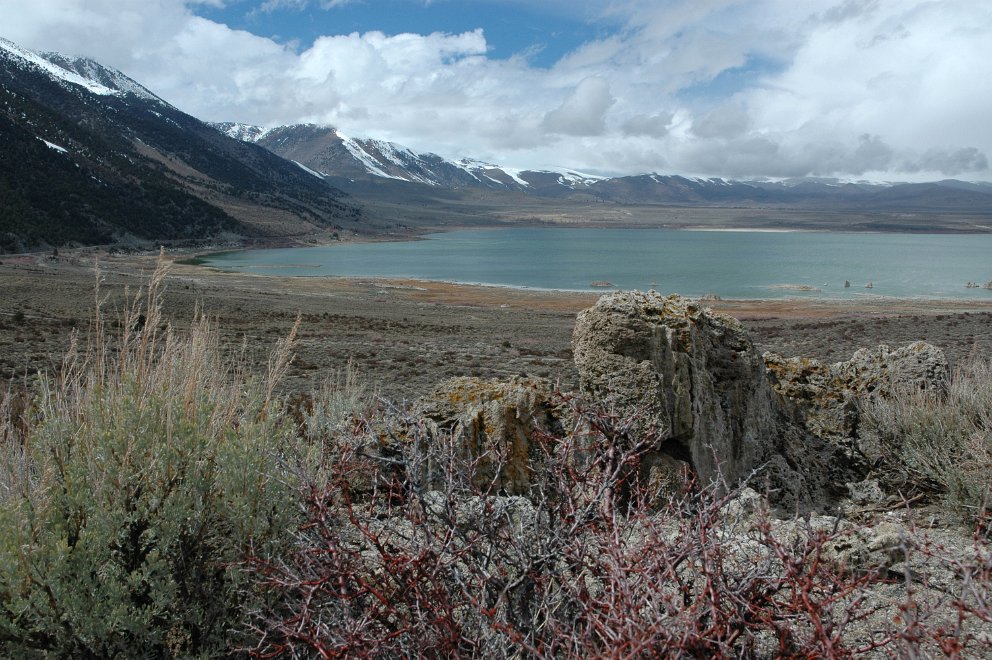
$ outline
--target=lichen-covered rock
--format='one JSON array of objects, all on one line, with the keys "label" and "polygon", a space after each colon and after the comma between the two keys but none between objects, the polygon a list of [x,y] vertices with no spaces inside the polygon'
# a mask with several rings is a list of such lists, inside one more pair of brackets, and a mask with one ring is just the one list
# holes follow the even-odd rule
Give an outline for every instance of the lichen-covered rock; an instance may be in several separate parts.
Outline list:
[{"label": "lichen-covered rock", "polygon": [[850,361],[834,364],[831,368],[849,389],[859,394],[870,393],[886,396],[902,391],[926,391],[940,394],[946,392],[949,381],[949,365],[942,350],[923,341],[918,341],[892,351],[885,344],[873,349],[861,349],[855,353]]},{"label": "lichen-covered rock", "polygon": [[822,558],[844,573],[859,574],[871,571],[882,572],[905,559],[905,550],[909,531],[900,525],[893,522],[884,522],[871,526],[853,526],[842,521],[838,523],[834,518],[824,517],[828,523],[843,533],[837,538],[825,543],[822,552]]},{"label": "lichen-covered rock", "polygon": [[805,500],[819,487],[815,471],[799,472],[797,465],[814,461],[804,433],[784,415],[780,399],[771,388],[765,366],[739,320],[712,312],[687,298],[632,291],[604,295],[594,307],[579,313],[573,336],[573,350],[583,392],[595,400],[606,401],[634,420],[633,432],[639,437],[655,437],[654,451],[689,459],[699,477],[710,482],[721,476],[732,484],[763,464],[775,487],[784,486],[795,492],[788,494]]},{"label": "lichen-covered rock", "polygon": [[515,377],[509,380],[488,380],[470,377],[457,377],[444,382],[419,403],[417,414],[434,424],[438,433],[450,434],[460,457],[474,463],[473,483],[477,488],[514,495],[526,494],[530,488],[532,471],[540,468],[541,456],[533,445],[533,434],[538,430],[552,432],[560,427],[557,413],[550,403],[553,389],[547,380]]},{"label": "lichen-covered rock", "polygon": [[883,503],[887,498],[877,479],[871,478],[856,482],[849,482],[845,484],[848,489],[850,499],[853,504],[858,505],[875,505]]},{"label": "lichen-covered rock", "polygon": [[803,423],[808,430],[820,437],[829,438],[849,438],[855,433],[858,417],[857,392],[851,389],[851,385],[839,371],[814,359],[802,357],[785,358],[769,351],[762,356],[773,387],[787,402],[792,404],[792,415]]},{"label": "lichen-covered rock", "polygon": [[727,546],[745,556],[768,556],[769,547],[753,535],[753,531],[765,526],[772,538],[787,548],[802,547],[810,543],[821,544],[817,558],[839,572],[848,574],[883,573],[895,564],[905,560],[905,551],[910,542],[910,531],[896,520],[875,521],[872,525],[858,524],[835,516],[812,513],[806,517],[775,518],[771,514],[768,500],[752,488],[743,488],[719,510],[722,521],[721,540],[728,541]]},{"label": "lichen-covered rock", "polygon": [[808,429],[819,436],[834,440],[853,439],[856,433],[861,402],[868,396],[889,396],[901,391],[926,391],[938,394],[946,391],[949,380],[949,367],[942,350],[924,342],[916,342],[892,351],[885,344],[873,349],[860,349],[847,361],[825,365],[811,358],[785,358],[773,353],[765,353],[763,358],[774,388],[788,401],[794,404]]}]

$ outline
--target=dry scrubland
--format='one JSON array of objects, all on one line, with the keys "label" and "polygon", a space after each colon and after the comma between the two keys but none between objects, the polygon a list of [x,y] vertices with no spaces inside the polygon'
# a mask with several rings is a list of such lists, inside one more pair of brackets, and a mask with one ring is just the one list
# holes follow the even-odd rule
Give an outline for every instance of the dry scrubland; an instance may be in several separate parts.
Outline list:
[{"label": "dry scrubland", "polygon": [[[485,291],[404,283],[261,281],[180,267],[152,276],[151,260],[107,258],[99,293],[87,262],[3,263],[3,374],[16,376],[0,415],[0,645],[11,657],[79,657],[216,655],[234,649],[258,655],[449,655],[567,657],[598,655],[707,657],[984,656],[992,654],[992,560],[987,513],[992,391],[988,373],[989,312],[974,308],[847,310],[812,305],[790,310],[788,304],[736,305],[760,347],[839,360],[858,346],[923,338],[946,348],[959,369],[946,395],[903,394],[865,406],[862,432],[888,460],[875,465],[880,482],[913,485],[903,493],[843,499],[797,519],[772,508],[758,489],[678,480],[649,486],[630,478],[652,437],[632,437],[633,421],[596,402],[574,396],[569,338],[576,311],[592,298],[503,293],[494,306]],[[535,434],[532,459],[541,463],[525,494],[507,495],[492,476],[516,457],[462,444],[458,435],[433,426],[395,399],[420,395],[441,377],[474,373],[485,376],[561,375],[564,385],[549,394],[558,424]],[[96,299],[105,300],[103,316],[93,314]],[[353,357],[360,375],[341,367]],[[137,292],[151,278],[151,294]]]},{"label": "dry scrubland", "polygon": [[[438,381],[451,376],[507,377],[522,374],[562,379],[563,387],[573,388],[577,377],[572,363],[571,338],[576,312],[592,305],[600,294],[554,294],[415,282],[265,277],[211,272],[202,268],[175,264],[164,284],[163,309],[169,321],[188,323],[199,308],[214,324],[223,344],[236,349],[246,342],[250,361],[263,366],[272,341],[287,334],[299,313],[303,317],[294,360],[280,390],[306,392],[317,386],[325,374],[345,367],[350,361],[388,397],[399,400],[416,398],[431,390]],[[857,348],[885,343],[896,346],[923,339],[944,349],[953,365],[971,356],[992,353],[992,295],[978,289],[975,302],[914,303],[881,300],[857,306],[809,301],[713,302],[715,308],[744,320],[759,350],[812,357],[828,362],[848,359]],[[154,268],[156,256],[136,257],[84,251],[53,260],[43,257],[0,257],[0,378],[22,382],[40,371],[56,368],[74,330],[86,333],[94,305],[94,260],[99,259],[103,293],[110,320],[123,303],[125,287],[141,287]]]}]

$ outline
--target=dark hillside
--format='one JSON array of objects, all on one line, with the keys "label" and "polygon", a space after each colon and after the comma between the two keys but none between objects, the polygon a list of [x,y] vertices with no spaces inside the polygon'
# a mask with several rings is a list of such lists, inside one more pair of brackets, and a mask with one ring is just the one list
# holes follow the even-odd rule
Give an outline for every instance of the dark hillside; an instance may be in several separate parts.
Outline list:
[{"label": "dark hillside", "polygon": [[[0,49],[0,223],[0,252],[73,244],[95,244],[123,241],[191,241],[226,236],[255,237],[297,235],[356,225],[361,219],[361,210],[344,200],[345,194],[297,166],[258,146],[235,141],[157,98],[121,74],[84,60],[67,69],[88,73],[97,81],[121,92],[99,94],[62,80],[10,51]],[[74,61],[51,56],[62,66]]]}]

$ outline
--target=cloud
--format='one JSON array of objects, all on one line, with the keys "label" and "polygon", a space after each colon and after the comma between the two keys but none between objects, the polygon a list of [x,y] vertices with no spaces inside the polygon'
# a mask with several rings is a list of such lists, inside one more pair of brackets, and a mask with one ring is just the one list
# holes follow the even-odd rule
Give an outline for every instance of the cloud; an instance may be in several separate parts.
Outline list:
[{"label": "cloud", "polygon": [[724,105],[714,110],[705,116],[693,122],[692,132],[702,138],[733,138],[741,135],[748,129],[749,118],[745,110],[741,107],[734,105]]},{"label": "cloud", "polygon": [[661,138],[667,135],[669,131],[669,126],[672,122],[674,118],[674,113],[660,113],[651,115],[643,114],[639,114],[631,117],[623,122],[620,127],[622,133],[627,136],[643,136],[655,138]]},{"label": "cloud", "polygon": [[975,173],[984,172],[989,169],[988,157],[975,147],[966,147],[953,150],[949,149],[930,149],[918,159],[904,163],[902,169],[908,172],[939,172],[948,176],[954,176],[966,173]]},{"label": "cloud", "polygon": [[310,0],[265,0],[258,8],[257,12],[266,13],[270,13],[282,9],[292,9],[301,10],[305,8],[310,4]]},{"label": "cloud", "polygon": [[316,3],[322,9],[327,10],[353,3],[357,0],[319,0],[315,3],[314,0],[266,0],[258,7],[257,11],[263,13],[270,13],[281,9],[302,10]]},{"label": "cloud", "polygon": [[842,23],[849,20],[860,18],[872,13],[879,7],[879,0],[846,0],[841,3],[828,8],[822,15],[816,18],[827,23]]},{"label": "cloud", "polygon": [[[987,154],[992,152],[992,87],[981,82],[992,78],[992,5],[971,0],[818,0],[808,3],[780,0],[619,0],[609,2],[550,0],[540,8],[552,31],[557,16],[572,12],[603,27],[601,33],[549,67],[535,67],[525,54],[496,60],[483,28],[456,33],[388,34],[374,30],[324,36],[291,47],[196,16],[201,5],[253,11],[340,5],[345,0],[257,0],[252,4],[209,0],[49,0],[33,3],[17,1],[17,10],[3,11],[2,35],[28,47],[89,56],[120,69],[182,109],[206,120],[237,120],[267,125],[311,121],[337,125],[346,133],[379,137],[449,156],[472,156],[523,168],[559,165],[606,173],[665,171],[690,175],[748,177],[803,175],[919,179],[963,175],[990,179]],[[527,11],[525,0],[487,0],[487,13]]]},{"label": "cloud", "polygon": [[582,80],[571,95],[558,107],[545,115],[543,123],[544,128],[552,133],[575,136],[590,136],[601,135],[605,130],[605,116],[608,109],[615,103],[615,99],[611,96],[609,84],[605,79],[598,77],[590,77]]},{"label": "cloud", "polygon": [[859,144],[854,153],[854,158],[849,168],[852,174],[860,175],[867,171],[883,171],[888,169],[893,157],[893,151],[891,147],[884,143],[880,137],[866,134],[859,137]]}]

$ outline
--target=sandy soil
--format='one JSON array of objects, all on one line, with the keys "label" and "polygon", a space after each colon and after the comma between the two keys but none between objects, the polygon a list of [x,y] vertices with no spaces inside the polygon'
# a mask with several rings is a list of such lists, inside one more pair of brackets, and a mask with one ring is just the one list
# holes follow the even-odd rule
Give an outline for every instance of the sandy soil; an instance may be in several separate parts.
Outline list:
[{"label": "sandy soil", "polygon": [[[298,313],[302,316],[301,336],[286,389],[303,392],[332,377],[350,361],[390,399],[417,398],[444,377],[459,375],[494,377],[527,374],[561,379],[566,388],[576,385],[570,343],[576,312],[593,304],[599,294],[529,291],[414,281],[275,277],[224,273],[174,262],[167,281],[164,315],[180,328],[202,308],[232,348],[246,342],[251,359],[261,367],[275,341],[287,334]],[[952,362],[992,354],[992,294],[986,300],[929,302],[881,299],[852,304],[803,300],[747,301],[711,301],[712,308],[739,317],[751,331],[759,349],[832,361],[848,358],[859,347],[886,343],[896,346],[921,338],[944,348]],[[95,262],[99,262],[104,308],[112,319],[124,302],[125,289],[137,290],[155,266],[156,256],[113,255],[85,250],[51,259],[41,256],[2,257],[0,265],[0,378],[30,383],[39,370],[55,370],[74,330],[84,338],[94,311]]]}]

